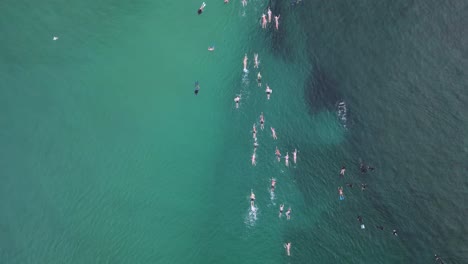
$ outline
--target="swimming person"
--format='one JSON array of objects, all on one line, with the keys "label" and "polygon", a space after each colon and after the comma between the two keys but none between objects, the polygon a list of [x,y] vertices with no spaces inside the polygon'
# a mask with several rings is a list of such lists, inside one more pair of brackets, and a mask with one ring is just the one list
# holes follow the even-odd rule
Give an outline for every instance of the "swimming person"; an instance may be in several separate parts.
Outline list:
[{"label": "swimming person", "polygon": [[270,98],[270,94],[271,96],[272,91],[268,85],[267,83],[266,88],[266,90],[265,91],[267,95],[267,99],[269,100]]},{"label": "swimming person", "polygon": [[253,145],[254,145],[254,150],[255,152],[256,148],[260,145],[255,141]]},{"label": "swimming person", "polygon": [[215,50],[215,46],[209,46],[208,49],[208,51],[214,51]]},{"label": "swimming person", "polygon": [[275,26],[277,31],[279,28],[279,21],[280,15],[276,16],[274,16],[275,22]]},{"label": "swimming person", "polygon": [[276,146],[275,154],[277,157],[278,163],[280,160],[281,155],[279,150]]},{"label": "swimming person", "polygon": [[397,230],[393,230],[392,232],[394,236],[398,236]]},{"label": "swimming person", "polygon": [[261,112],[260,118],[260,122],[261,130],[264,130],[264,119],[263,112]]},{"label": "swimming person", "polygon": [[254,153],[252,154],[251,161],[253,166],[256,166],[256,152],[254,147]]},{"label": "swimming person", "polygon": [[239,108],[239,103],[241,98],[239,97],[241,96],[238,96],[234,98],[234,101],[236,105],[236,109]]},{"label": "swimming person", "polygon": [[294,164],[296,164],[297,156],[297,149],[295,149],[293,153],[293,160]]},{"label": "swimming person", "polygon": [[243,61],[243,66],[244,66],[243,70],[244,72],[248,72],[247,67],[248,57],[247,59],[247,54],[245,54]]},{"label": "swimming person", "polygon": [[254,55],[254,68],[258,68],[259,63],[258,60],[258,55],[256,52]]},{"label": "swimming person", "polygon": [[274,128],[272,127],[270,127],[271,129],[273,139],[276,140],[277,138],[277,136]]},{"label": "swimming person", "polygon": [[198,94],[200,88],[199,83],[197,80],[195,83],[195,92],[194,90],[195,95],[199,95]]},{"label": "swimming person", "polygon": [[339,194],[339,196],[340,200],[344,200],[344,197],[343,188],[341,187],[338,188]]},{"label": "swimming person", "polygon": [[287,255],[290,256],[290,254],[291,242],[287,242],[289,243],[284,244],[284,247],[286,250]]},{"label": "swimming person", "polygon": [[285,213],[288,221],[289,219],[290,221],[291,208],[289,207],[286,213]]},{"label": "swimming person", "polygon": [[288,166],[289,166],[289,156],[287,151],[287,155],[285,157],[285,165]]},{"label": "swimming person", "polygon": [[256,129],[256,125],[254,122],[253,127],[253,132],[252,130],[254,140],[256,141],[257,137],[256,136],[257,130]]},{"label": "swimming person", "polygon": [[274,191],[275,189],[276,181],[273,177],[271,180],[271,191]]},{"label": "swimming person", "polygon": [[361,184],[361,189],[362,191],[366,190],[367,184]]},{"label": "swimming person", "polygon": [[360,224],[361,228],[361,229],[365,229],[365,226],[362,221],[362,218],[363,217],[359,216],[357,218],[361,225]]},{"label": "swimming person", "polygon": [[269,6],[267,11],[268,17],[268,23],[272,23],[271,22],[272,11],[271,11]]},{"label": "swimming person", "polygon": [[267,24],[267,22],[266,15],[264,14],[262,14],[262,28],[265,29]]},{"label": "swimming person", "polygon": [[247,0],[242,0],[242,4],[244,8],[247,4]]},{"label": "swimming person", "polygon": [[254,195],[253,190],[251,190],[250,200],[251,202],[251,207],[254,208],[255,194]]},{"label": "swimming person", "polygon": [[282,213],[284,209],[284,204],[280,204],[279,211],[279,217],[281,218],[282,217]]},{"label": "swimming person", "polygon": [[257,77],[258,88],[259,86],[260,88],[262,84],[261,83],[262,76],[261,76],[260,72],[258,72]]},{"label": "swimming person", "polygon": [[203,13],[201,12],[203,12],[206,5],[206,4],[204,1],[201,6],[198,10],[198,13],[199,15]]},{"label": "swimming person", "polygon": [[345,173],[346,169],[345,166],[343,166],[340,171],[340,176],[343,177]]}]

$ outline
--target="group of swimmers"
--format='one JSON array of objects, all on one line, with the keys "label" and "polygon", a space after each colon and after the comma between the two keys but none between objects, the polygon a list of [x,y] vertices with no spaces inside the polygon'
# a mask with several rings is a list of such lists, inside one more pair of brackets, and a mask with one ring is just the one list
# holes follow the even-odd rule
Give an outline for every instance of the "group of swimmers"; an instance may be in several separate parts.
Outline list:
[{"label": "group of swimmers", "polygon": [[[272,17],[272,10],[271,12],[270,7],[268,7],[267,11],[267,15],[263,14],[262,13],[261,21],[261,25],[263,29],[266,29],[267,23],[271,23]],[[280,15],[276,16],[274,16],[275,23],[275,27],[277,31],[279,28],[279,21]],[[268,19],[267,21],[267,17],[268,15]]]}]

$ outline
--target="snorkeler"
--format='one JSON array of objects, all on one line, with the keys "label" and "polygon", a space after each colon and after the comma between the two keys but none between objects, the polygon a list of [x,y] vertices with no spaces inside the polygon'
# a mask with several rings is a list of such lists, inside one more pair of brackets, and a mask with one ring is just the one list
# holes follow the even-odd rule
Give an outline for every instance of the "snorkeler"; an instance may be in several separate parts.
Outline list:
[{"label": "snorkeler", "polygon": [[282,217],[282,213],[284,209],[284,204],[280,204],[279,211],[279,217],[281,218]]},{"label": "snorkeler", "polygon": [[201,12],[203,12],[206,5],[206,4],[204,1],[201,6],[198,10],[198,13],[199,15],[203,13]]},{"label": "snorkeler", "polygon": [[293,153],[293,160],[294,164],[296,164],[297,156],[297,149],[295,149]]},{"label": "snorkeler", "polygon": [[284,244],[284,247],[286,250],[287,255],[290,256],[290,254],[291,242],[287,242],[289,243]]},{"label": "snorkeler", "polygon": [[274,191],[275,189],[276,181],[273,177],[271,180],[271,191]]},{"label": "snorkeler", "polygon": [[250,200],[251,202],[251,207],[253,208],[254,207],[255,195],[253,192],[253,190],[251,190]]},{"label": "snorkeler", "polygon": [[277,136],[274,128],[272,127],[270,127],[271,129],[273,139],[276,140],[277,138]]},{"label": "snorkeler", "polygon": [[262,14],[262,28],[265,29],[267,24],[267,22],[266,15],[264,14]]},{"label": "snorkeler", "polygon": [[286,214],[287,220],[290,220],[291,208],[289,207],[285,214]]},{"label": "snorkeler", "polygon": [[258,88],[259,86],[260,88],[262,84],[261,83],[262,76],[261,76],[260,72],[258,72],[257,77]]},{"label": "snorkeler", "polygon": [[243,70],[244,72],[248,72],[247,67],[248,57],[247,59],[247,54],[245,54],[243,61],[243,68],[244,66]]},{"label": "snorkeler", "polygon": [[267,99],[269,100],[270,98],[270,94],[271,96],[272,91],[268,85],[267,83],[266,88],[266,90],[265,91],[267,95]]},{"label": "snorkeler", "polygon": [[260,122],[261,130],[264,130],[264,119],[263,112],[261,112],[260,118]]},{"label": "snorkeler", "polygon": [[278,148],[276,146],[275,154],[277,157],[278,163],[280,161],[281,155],[281,154]]},{"label": "snorkeler", "polygon": [[200,88],[199,83],[197,80],[195,83],[195,92],[194,90],[195,95],[199,95],[198,94]]},{"label": "snorkeler", "polygon": [[285,165],[288,166],[289,166],[289,158],[288,151],[285,157]]},{"label": "snorkeler", "polygon": [[343,166],[340,171],[340,176],[343,177],[345,173],[346,169],[345,166]]},{"label": "snorkeler", "polygon": [[254,68],[258,68],[259,64],[258,58],[258,54],[256,52],[254,55]]},{"label": "snorkeler", "polygon": [[274,16],[275,22],[275,26],[277,31],[279,28],[279,21],[280,15],[276,16]]},{"label": "snorkeler", "polygon": [[236,105],[236,109],[239,108],[239,103],[241,98],[239,97],[241,96],[238,96],[234,98],[234,101]]},{"label": "snorkeler", "polygon": [[268,17],[268,23],[272,23],[271,22],[272,11],[271,11],[269,6],[267,11]]}]

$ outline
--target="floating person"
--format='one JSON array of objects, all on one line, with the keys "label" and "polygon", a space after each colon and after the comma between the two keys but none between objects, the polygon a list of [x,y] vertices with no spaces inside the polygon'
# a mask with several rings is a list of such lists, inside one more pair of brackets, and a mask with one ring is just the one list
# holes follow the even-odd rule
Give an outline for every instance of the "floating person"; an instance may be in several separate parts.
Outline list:
[{"label": "floating person", "polygon": [[258,58],[258,54],[256,52],[254,55],[254,68],[258,68],[259,64]]},{"label": "floating person", "polygon": [[281,155],[281,154],[278,148],[276,146],[275,154],[277,157],[278,163],[280,161]]},{"label": "floating person", "polygon": [[195,92],[194,90],[195,95],[198,95],[198,93],[200,89],[199,83],[197,80],[195,83]]},{"label": "floating person", "polygon": [[272,127],[270,127],[272,134],[273,139],[276,140],[277,138],[277,136],[274,128]]},{"label": "floating person", "polygon": [[281,218],[282,217],[282,213],[284,209],[284,204],[280,204],[279,211],[279,217]]},{"label": "floating person", "polygon": [[256,141],[257,137],[256,136],[257,130],[256,129],[256,125],[254,122],[253,127],[253,132],[252,130],[254,140]]},{"label": "floating person", "polygon": [[384,227],[380,225],[381,226],[376,226],[377,229],[384,230]]},{"label": "floating person", "polygon": [[367,184],[363,184],[365,183],[361,184],[361,189],[362,191],[366,190]]},{"label": "floating person", "polygon": [[295,149],[293,153],[293,160],[294,164],[296,164],[297,158],[297,149]]},{"label": "floating person", "polygon": [[264,119],[263,112],[261,112],[260,118],[260,122],[261,130],[264,130]]},{"label": "floating person", "polygon": [[254,148],[254,153],[252,155],[251,160],[252,166],[256,166],[256,152]]},{"label": "floating person", "polygon": [[239,104],[241,97],[240,96],[236,96],[234,99],[235,105],[236,105],[236,109],[239,108]]},{"label": "floating person", "polygon": [[270,98],[270,94],[271,96],[272,91],[268,85],[267,83],[266,88],[266,90],[265,91],[267,95],[267,99],[269,100]]},{"label": "floating person", "polygon": [[208,47],[208,51],[214,51],[215,50],[215,46],[213,45]]},{"label": "floating person", "polygon": [[55,41],[59,39],[59,37],[55,36],[53,36],[53,40]]},{"label": "floating person", "polygon": [[343,191],[343,188],[341,187],[338,188],[339,194],[339,198],[340,200],[344,200],[345,199]]},{"label": "floating person", "polygon": [[267,24],[267,22],[266,15],[264,14],[262,14],[262,28],[265,29]]},{"label": "floating person", "polygon": [[359,222],[361,225],[361,229],[365,229],[365,224],[364,226],[362,218],[363,217],[359,216],[357,218]]},{"label": "floating person", "polygon": [[206,7],[206,3],[204,1],[199,9],[198,8],[198,13],[199,15],[203,13],[201,12],[203,12],[205,7]]},{"label": "floating person", "polygon": [[397,230],[393,230],[392,232],[394,236],[398,236]]},{"label": "floating person", "polygon": [[254,194],[252,189],[251,188],[251,193],[250,198],[251,208],[254,208],[255,194]]},{"label": "floating person", "polygon": [[243,70],[246,74],[248,72],[247,68],[248,58],[246,53],[243,60]]},{"label": "floating person", "polygon": [[273,177],[271,180],[271,191],[273,192],[275,189],[276,181]]},{"label": "floating person", "polygon": [[243,6],[244,8],[247,4],[247,0],[243,0],[241,1]]},{"label": "floating person", "polygon": [[288,151],[285,157],[285,165],[288,166],[289,166],[289,158]]},{"label": "floating person", "polygon": [[260,73],[261,72],[258,72],[257,77],[258,88],[259,86],[260,88],[262,84],[261,81],[262,77]]},{"label": "floating person", "polygon": [[291,242],[286,243],[284,244],[284,248],[286,249],[287,256],[291,256],[290,255]]},{"label": "floating person", "polygon": [[271,11],[269,6],[267,11],[268,17],[268,23],[272,23],[271,22],[272,11]]},{"label": "floating person", "polygon": [[280,15],[276,16],[274,16],[275,22],[275,27],[277,31],[279,28],[279,21]]},{"label": "floating person", "polygon": [[229,0],[224,0],[225,5],[226,4],[229,3]]},{"label": "floating person", "polygon": [[346,170],[345,166],[342,166],[341,170],[340,171],[340,176],[343,177],[344,177],[345,172]]},{"label": "floating person", "polygon": [[287,220],[290,220],[291,209],[290,206],[285,214],[287,218]]}]

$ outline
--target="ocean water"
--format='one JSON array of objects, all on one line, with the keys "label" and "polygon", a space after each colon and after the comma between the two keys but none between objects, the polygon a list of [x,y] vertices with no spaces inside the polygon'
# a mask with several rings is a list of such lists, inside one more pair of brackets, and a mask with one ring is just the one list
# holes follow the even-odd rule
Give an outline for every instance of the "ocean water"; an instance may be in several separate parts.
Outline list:
[{"label": "ocean water", "polygon": [[[250,0],[245,8],[239,1],[208,1],[204,14],[195,14],[201,1],[85,1],[73,2],[20,0],[0,2],[0,103],[1,110],[0,263],[434,263],[434,254],[441,255],[445,263],[468,263],[467,217],[468,97],[468,25],[466,1],[305,1],[299,2]],[[279,30],[260,28],[260,17],[269,5],[280,18]],[[257,166],[250,165],[253,152],[252,124],[258,124],[261,111],[265,116],[265,130],[258,130]],[[298,164],[275,161],[275,146],[284,154],[298,148]],[[281,203],[292,210],[291,221],[277,215]],[[359,169],[361,161],[375,167],[375,171],[362,174]],[[256,211],[250,209],[249,196],[252,189],[256,195]],[[242,72],[242,60],[245,53],[249,58],[249,73]],[[259,53],[260,69],[253,68],[253,53]],[[291,256],[287,257],[282,244],[292,242]],[[345,200],[339,201],[337,187],[344,186]],[[273,90],[270,101],[265,98],[265,83]],[[260,70],[264,86],[257,88],[256,75]],[[195,80],[201,84],[199,96],[193,94]],[[236,110],[233,98],[241,94],[241,104]],[[274,193],[270,189],[270,178],[278,180]],[[343,179],[338,176],[341,166],[348,168]],[[271,138],[270,126],[276,129],[278,140]],[[356,216],[361,215],[366,228],[362,230]],[[208,45],[215,45],[215,52],[207,52]],[[393,228],[398,230],[398,237],[392,235]],[[365,192],[359,187],[367,183]]]}]

